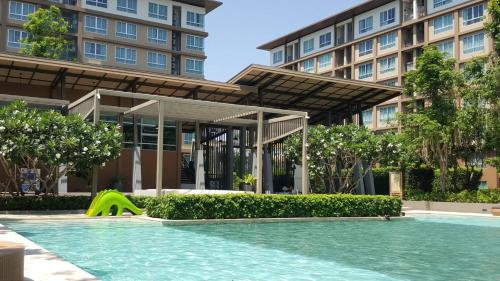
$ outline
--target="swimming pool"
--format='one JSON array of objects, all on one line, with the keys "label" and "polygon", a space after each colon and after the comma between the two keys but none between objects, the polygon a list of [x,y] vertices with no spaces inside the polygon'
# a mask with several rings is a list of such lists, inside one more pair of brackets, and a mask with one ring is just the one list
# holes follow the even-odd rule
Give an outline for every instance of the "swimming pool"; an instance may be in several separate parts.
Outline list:
[{"label": "swimming pool", "polygon": [[4,222],[7,226],[63,258],[104,280],[311,280],[500,280],[500,219],[476,217],[431,216],[417,216],[415,220],[385,221],[354,221],[281,223],[166,226],[153,222],[130,220],[43,221]]}]

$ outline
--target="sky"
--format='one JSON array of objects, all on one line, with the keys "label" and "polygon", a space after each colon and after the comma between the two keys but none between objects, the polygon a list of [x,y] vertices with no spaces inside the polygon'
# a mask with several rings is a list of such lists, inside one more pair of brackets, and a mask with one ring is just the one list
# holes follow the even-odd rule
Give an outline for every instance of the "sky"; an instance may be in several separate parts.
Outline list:
[{"label": "sky", "polygon": [[269,55],[267,51],[257,50],[256,47],[301,28],[361,3],[364,0],[221,0],[224,4],[206,16],[206,31],[210,34],[205,42],[207,59],[205,63],[205,79],[225,82],[231,78],[250,64],[258,64],[269,65]]}]

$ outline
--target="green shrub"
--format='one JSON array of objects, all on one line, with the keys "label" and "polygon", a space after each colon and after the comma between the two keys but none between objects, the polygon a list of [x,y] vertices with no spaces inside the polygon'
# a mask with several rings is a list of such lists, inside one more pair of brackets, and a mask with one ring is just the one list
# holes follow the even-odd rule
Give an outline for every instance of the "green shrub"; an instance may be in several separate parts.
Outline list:
[{"label": "green shrub", "polygon": [[343,194],[327,195],[264,195],[242,194],[231,194],[227,195],[168,195],[147,200],[146,205],[147,214],[151,217],[176,220],[183,219],[226,219],[249,218],[281,218],[304,217],[368,217],[388,215],[399,216],[401,209],[401,201],[397,198],[385,196],[370,196]]},{"label": "green shrub", "polygon": [[425,167],[420,167],[418,168],[410,169],[406,172],[405,179],[405,185],[407,188],[411,188],[426,192],[430,192],[433,190],[433,186],[434,182],[438,183],[439,177],[439,170],[436,177],[435,171],[431,168]]},{"label": "green shrub", "polygon": [[448,192],[444,193],[435,191],[426,193],[419,190],[411,189],[406,189],[404,192],[404,199],[411,201],[423,201],[446,202],[475,203],[491,203],[493,204],[500,203],[500,189],[478,190],[464,190],[460,192]]},{"label": "green shrub", "polygon": [[90,205],[91,200],[89,196],[19,196],[15,197],[11,196],[0,196],[0,211],[23,211],[27,210],[34,211],[57,210],[86,210]]},{"label": "green shrub", "polygon": [[384,167],[382,168],[373,168],[372,171],[374,180],[375,192],[378,195],[389,195],[389,172],[392,171],[397,171],[398,169],[399,168],[389,167]]}]

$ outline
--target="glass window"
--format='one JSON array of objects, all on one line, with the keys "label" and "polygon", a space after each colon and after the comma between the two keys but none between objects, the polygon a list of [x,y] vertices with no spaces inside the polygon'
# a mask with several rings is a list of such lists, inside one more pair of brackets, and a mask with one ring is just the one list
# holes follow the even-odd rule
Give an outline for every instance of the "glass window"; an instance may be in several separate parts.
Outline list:
[{"label": "glass window", "polygon": [[86,4],[92,6],[100,7],[103,8],[107,8],[107,2],[109,1],[105,0],[86,0]]},{"label": "glass window", "polygon": [[484,16],[484,9],[483,4],[481,4],[476,6],[465,8],[462,13],[463,17],[463,25],[465,26],[473,24],[481,21],[483,16]]},{"label": "glass window", "polygon": [[188,11],[187,13],[187,17],[186,24],[191,26],[200,27],[204,27],[204,14],[201,14]]},{"label": "glass window", "polygon": [[371,54],[373,50],[373,40],[369,40],[358,43],[358,47],[359,55],[360,57],[366,55]]},{"label": "glass window", "polygon": [[433,7],[436,8],[446,5],[452,2],[452,0],[433,0]]},{"label": "glass window", "polygon": [[167,43],[167,31],[164,29],[162,29],[154,27],[148,27],[148,42],[151,43],[162,45],[166,45]]},{"label": "glass window", "polygon": [[124,12],[136,14],[137,12],[137,0],[118,0],[117,3],[117,10],[120,11],[124,11]]},{"label": "glass window", "polygon": [[[143,149],[157,149],[158,124],[157,119],[149,118],[137,118],[136,124],[138,135],[138,145]],[[175,121],[164,121],[164,137],[163,141],[164,145],[163,149],[167,151],[175,151],[177,148],[177,133]],[[123,123],[124,147],[133,147],[134,143],[134,125],[132,117],[125,117]]]},{"label": "glass window", "polygon": [[86,15],[85,18],[85,31],[100,34],[107,34],[107,20],[104,18],[93,16]]},{"label": "glass window", "polygon": [[21,39],[25,39],[28,37],[28,33],[26,31],[9,29],[8,32],[8,47],[10,48],[14,48],[16,49],[21,48]]},{"label": "glass window", "polygon": [[452,41],[448,41],[441,43],[437,44],[437,49],[446,55],[450,57],[454,57],[454,42]]},{"label": "glass window", "polygon": [[319,68],[326,68],[331,67],[332,63],[332,53],[327,53],[329,54],[325,54],[319,57]]},{"label": "glass window", "polygon": [[308,59],[303,62],[303,71],[309,73],[313,73],[314,71],[314,59]]},{"label": "glass window", "polygon": [[188,35],[186,36],[187,44],[187,49],[198,51],[203,51],[204,49],[204,38],[202,37],[192,35]]},{"label": "glass window", "polygon": [[372,119],[373,111],[370,109],[362,112],[362,123],[364,126],[371,127],[372,125]]},{"label": "glass window", "polygon": [[137,39],[137,28],[136,24],[134,24],[126,22],[122,22],[118,21],[117,23],[116,21],[116,36],[119,37],[130,39]]},{"label": "glass window", "polygon": [[382,74],[391,72],[395,71],[396,63],[396,58],[394,57],[389,57],[391,58],[387,58],[381,59],[379,63],[380,67],[380,73]]},{"label": "glass window", "polygon": [[9,18],[11,19],[24,21],[28,20],[28,15],[34,13],[35,11],[35,5],[29,3],[25,3],[14,1],[9,1]]},{"label": "glass window", "polygon": [[167,6],[155,3],[149,3],[149,14],[148,12],[149,17],[154,18],[156,18],[162,20],[167,20],[168,8]]},{"label": "glass window", "polygon": [[308,53],[314,50],[314,38],[312,38],[303,42],[303,48],[304,50],[303,49],[304,54],[307,53]]},{"label": "glass window", "polygon": [[434,34],[437,34],[445,32],[453,29],[453,14],[449,14],[434,19],[433,23],[434,27]]},{"label": "glass window", "polygon": [[484,50],[484,33],[480,33],[472,35],[463,37],[463,52],[464,54],[468,54],[478,52],[480,52]]},{"label": "glass window", "polygon": [[195,134],[193,133],[183,133],[184,137],[183,135],[183,140],[184,144],[192,144],[194,142],[195,138]]},{"label": "glass window", "polygon": [[283,52],[281,49],[280,51],[274,52],[273,55],[273,64],[277,64],[282,62],[283,60]]},{"label": "glass window", "polygon": [[101,60],[105,61],[107,58],[107,46],[104,44],[89,42],[85,42],[85,57],[88,58],[94,59]]},{"label": "glass window", "polygon": [[186,71],[187,73],[196,74],[203,74],[204,64],[203,60],[191,59],[186,59]]},{"label": "glass window", "polygon": [[384,126],[388,125],[389,124],[396,119],[396,106],[389,106],[385,107],[382,107],[378,108],[379,118],[379,125]]},{"label": "glass window", "polygon": [[372,77],[373,73],[372,74],[373,67],[372,63],[367,63],[359,66],[359,79],[365,79],[371,77]]},{"label": "glass window", "polygon": [[380,26],[382,26],[394,23],[395,21],[395,8],[391,8],[391,9],[384,11],[380,13]]},{"label": "glass window", "polygon": [[373,28],[373,16],[370,16],[370,17],[363,19],[359,21],[359,34],[365,33],[372,30]]},{"label": "glass window", "polygon": [[331,45],[331,32],[329,32],[322,35],[320,35],[319,40],[319,47],[322,48]]},{"label": "glass window", "polygon": [[137,51],[135,49],[122,47],[116,47],[115,50],[115,59],[116,63],[125,64],[136,64]]},{"label": "glass window", "polygon": [[166,69],[166,55],[160,53],[148,51],[148,60],[147,62],[149,67],[153,68],[162,69]]},{"label": "glass window", "polygon": [[383,50],[397,46],[396,45],[396,33],[394,32],[380,36],[380,49]]}]

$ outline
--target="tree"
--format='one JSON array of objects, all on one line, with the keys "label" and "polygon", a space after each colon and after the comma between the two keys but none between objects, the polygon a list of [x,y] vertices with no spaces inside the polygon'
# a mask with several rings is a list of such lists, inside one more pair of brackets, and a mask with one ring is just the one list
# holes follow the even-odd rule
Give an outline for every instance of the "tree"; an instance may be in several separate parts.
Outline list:
[{"label": "tree", "polygon": [[47,9],[40,8],[36,12],[29,15],[28,20],[24,25],[25,28],[29,35],[27,38],[21,40],[21,53],[27,55],[57,59],[61,58],[69,43],[64,36],[68,31],[68,23],[62,16],[60,9],[54,5]]},{"label": "tree", "polygon": [[500,55],[500,0],[490,0],[487,9],[488,13],[490,16],[490,20],[485,23],[485,28],[487,32],[491,37],[494,41],[494,56]]},{"label": "tree", "polygon": [[[325,191],[329,193],[336,192],[350,193],[360,184],[359,180],[368,173],[375,163],[385,163],[391,165],[396,164],[402,147],[394,134],[375,135],[364,127],[359,127],[352,124],[350,125],[326,127],[321,125],[310,128],[307,139],[308,145],[308,166],[309,176],[316,189],[319,186],[326,186]],[[294,134],[285,140],[285,154],[288,159],[298,161],[301,156],[302,138],[301,134]],[[354,176],[356,165],[361,165],[363,161],[367,164],[361,175],[356,183]]]},{"label": "tree", "polygon": [[408,73],[405,80],[404,93],[412,96],[416,95],[425,98],[431,105],[412,113],[400,115],[400,121],[403,128],[402,132],[407,140],[411,140],[416,153],[429,165],[434,166],[437,162],[440,172],[440,189],[444,192],[446,188],[446,180],[452,152],[456,136],[457,105],[460,87],[464,84],[460,74],[455,69],[455,61],[447,57],[434,46],[424,47],[424,52],[417,60],[416,69]]},{"label": "tree", "polygon": [[76,115],[64,116],[58,112],[33,109],[28,108],[25,102],[14,102],[0,110],[0,164],[8,178],[2,183],[4,188],[12,192],[17,191],[17,186],[25,180],[20,175],[20,168],[41,169],[41,175],[38,180],[46,193],[52,192],[61,177],[90,169],[96,166],[100,166],[118,156],[120,152],[122,136],[116,126],[100,123],[94,126]]}]

